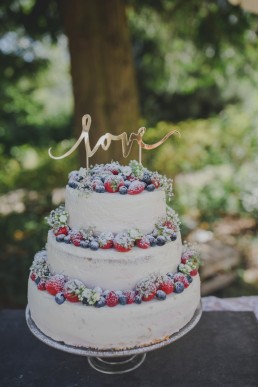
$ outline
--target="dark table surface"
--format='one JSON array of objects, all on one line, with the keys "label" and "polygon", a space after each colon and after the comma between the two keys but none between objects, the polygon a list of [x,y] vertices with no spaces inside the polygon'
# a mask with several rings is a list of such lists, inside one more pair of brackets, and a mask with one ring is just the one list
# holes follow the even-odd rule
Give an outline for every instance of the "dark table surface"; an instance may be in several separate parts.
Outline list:
[{"label": "dark table surface", "polygon": [[239,386],[243,387],[258,386],[258,325],[253,312],[204,312],[200,321],[192,331],[178,341],[163,348],[148,353],[145,362],[137,369],[124,375],[107,375],[99,373],[90,367],[86,358],[66,353],[49,347],[33,336],[27,327],[23,310],[2,310],[0,314],[0,387],[22,386],[67,387],[78,387],[82,386],[93,387],[135,387],[200,386],[208,387],[213,386]]}]

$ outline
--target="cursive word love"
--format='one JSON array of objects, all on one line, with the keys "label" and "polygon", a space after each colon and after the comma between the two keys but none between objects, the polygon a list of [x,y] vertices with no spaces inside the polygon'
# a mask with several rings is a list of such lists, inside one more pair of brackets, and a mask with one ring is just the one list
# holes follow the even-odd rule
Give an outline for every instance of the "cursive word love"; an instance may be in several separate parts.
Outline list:
[{"label": "cursive word love", "polygon": [[134,141],[138,142],[139,150],[139,162],[141,165],[142,159],[142,149],[150,150],[156,148],[166,141],[171,135],[180,133],[175,129],[170,132],[159,141],[153,144],[147,144],[143,142],[142,138],[146,131],[146,127],[140,127],[137,133],[131,133],[128,140],[128,136],[126,132],[124,132],[119,135],[115,135],[107,133],[100,137],[95,146],[91,149],[89,138],[89,132],[91,125],[91,118],[89,114],[82,116],[82,131],[80,136],[72,148],[62,155],[60,156],[54,156],[51,151],[52,148],[49,148],[48,152],[49,156],[53,159],[58,160],[65,158],[73,153],[78,147],[82,141],[84,141],[86,154],[86,168],[89,169],[89,158],[93,156],[101,146],[102,150],[106,150],[109,148],[112,141],[121,141],[122,147],[122,153],[125,158],[129,155]]}]

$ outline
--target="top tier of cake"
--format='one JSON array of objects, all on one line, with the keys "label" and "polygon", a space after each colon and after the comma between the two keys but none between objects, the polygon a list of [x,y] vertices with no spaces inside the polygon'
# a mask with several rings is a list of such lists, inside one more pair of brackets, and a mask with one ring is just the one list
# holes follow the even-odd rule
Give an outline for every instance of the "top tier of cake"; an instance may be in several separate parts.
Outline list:
[{"label": "top tier of cake", "polygon": [[165,218],[166,214],[165,192],[159,189],[151,193],[145,191],[138,195],[124,195],[105,193],[100,194],[93,192],[88,195],[67,186],[66,191],[65,208],[69,215],[69,226],[73,229],[77,229],[93,227],[96,233],[112,231],[110,232],[117,233],[134,228],[138,228],[143,234],[147,234],[153,230],[156,224],[159,219]]},{"label": "top tier of cake", "polygon": [[104,165],[96,165],[88,171],[82,168],[78,171],[73,171],[69,176],[69,181],[66,187],[65,208],[69,216],[68,224],[73,229],[86,229],[93,227],[96,234],[104,232],[120,233],[135,228],[139,229],[144,234],[149,234],[154,228],[158,221],[166,219],[166,199],[165,190],[169,185],[168,180],[157,173],[150,172],[135,161],[132,161],[129,166],[124,167],[117,163],[113,163]]}]

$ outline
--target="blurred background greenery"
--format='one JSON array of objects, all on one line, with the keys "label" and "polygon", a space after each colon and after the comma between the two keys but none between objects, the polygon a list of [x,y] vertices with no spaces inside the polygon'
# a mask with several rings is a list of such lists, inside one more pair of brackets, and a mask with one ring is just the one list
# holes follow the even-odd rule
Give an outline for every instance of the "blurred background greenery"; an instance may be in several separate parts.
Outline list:
[{"label": "blurred background greenery", "polygon": [[[148,129],[145,136],[145,142],[155,142],[175,126],[180,129],[181,138],[172,138],[157,150],[144,154],[144,165],[174,178],[175,194],[172,205],[182,215],[182,237],[199,242],[203,250],[204,265],[202,269],[203,293],[224,296],[258,294],[258,243],[257,238],[258,212],[258,155],[257,151],[258,123],[258,16],[224,0],[209,1],[193,0],[186,2],[175,0],[150,1],[116,0],[92,2],[77,0],[75,8],[67,1],[12,0],[0,2],[0,67],[1,75],[0,100],[1,104],[0,121],[0,219],[1,241],[0,276],[0,307],[25,307],[28,271],[35,252],[44,246],[48,229],[42,219],[62,200],[68,172],[81,166],[78,154],[58,162],[49,159],[47,152],[48,146],[53,146],[56,154],[61,154],[71,146],[81,128],[77,126],[83,114],[91,113],[93,120],[103,116],[101,131],[113,131],[115,117],[120,128],[135,132],[143,123]],[[126,94],[131,95],[126,114],[114,114],[126,102],[120,95],[112,97],[112,108],[105,100],[101,107],[98,101],[99,93],[89,87],[86,79],[85,94],[82,89],[78,98],[78,82],[82,85],[87,77],[99,82],[99,74],[109,70],[111,74],[104,76],[105,89],[111,90],[117,73],[116,66],[120,66],[118,86],[127,78],[128,68],[108,51],[104,51],[98,70],[88,66],[98,46],[95,34],[104,42],[107,34],[111,47],[118,47],[117,36],[99,29],[99,23],[109,18],[115,26],[127,32],[120,36],[130,36],[127,49],[133,60],[128,62],[136,87]],[[84,72],[76,81],[76,62],[81,60],[81,46],[75,51],[79,59],[74,59],[73,39],[68,24],[73,22],[82,25],[81,31],[90,53],[82,68]],[[83,22],[83,15],[99,15],[105,6],[104,16],[94,18],[95,28],[87,29]],[[120,25],[116,15],[121,11],[126,16],[124,26]],[[82,22],[77,21],[75,11],[81,15]],[[92,135],[94,145],[98,135]],[[91,42],[97,46],[90,50]],[[138,104],[131,105],[133,98]],[[128,117],[131,126],[127,127]]]}]

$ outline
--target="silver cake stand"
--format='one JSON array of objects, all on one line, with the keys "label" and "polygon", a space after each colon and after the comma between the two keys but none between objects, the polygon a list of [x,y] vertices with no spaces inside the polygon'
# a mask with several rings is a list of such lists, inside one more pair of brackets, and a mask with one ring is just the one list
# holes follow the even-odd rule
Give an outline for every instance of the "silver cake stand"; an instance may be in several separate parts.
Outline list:
[{"label": "silver cake stand", "polygon": [[25,312],[27,324],[32,333],[40,340],[46,344],[56,349],[82,356],[87,356],[89,364],[97,371],[107,374],[122,374],[133,370],[137,368],[142,364],[146,357],[146,353],[153,350],[161,348],[176,341],[192,330],[201,318],[202,312],[201,301],[191,320],[181,329],[166,339],[157,343],[140,347],[135,347],[123,350],[97,350],[93,348],[77,347],[66,344],[62,342],[58,342],[45,335],[35,324],[31,317],[30,311],[28,305]]}]

